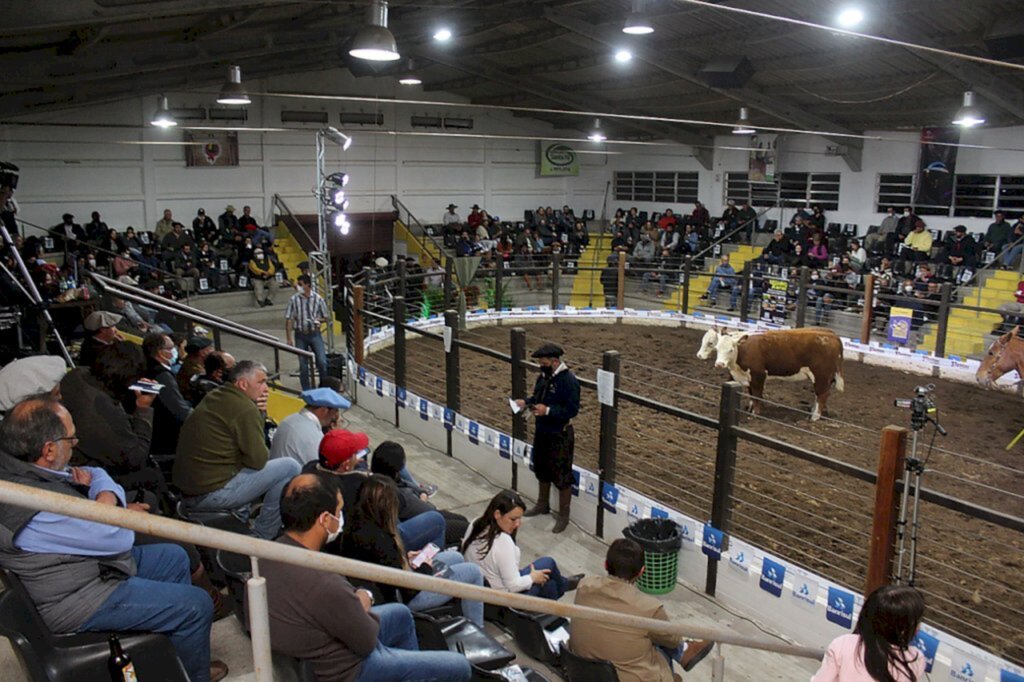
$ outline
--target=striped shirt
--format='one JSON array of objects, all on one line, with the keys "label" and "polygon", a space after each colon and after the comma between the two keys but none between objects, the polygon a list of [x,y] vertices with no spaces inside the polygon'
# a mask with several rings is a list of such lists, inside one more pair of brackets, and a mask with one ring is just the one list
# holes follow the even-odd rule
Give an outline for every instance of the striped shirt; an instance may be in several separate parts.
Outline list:
[{"label": "striped shirt", "polygon": [[293,329],[297,332],[306,334],[319,332],[321,322],[326,320],[328,316],[327,306],[323,298],[317,294],[313,293],[308,297],[303,293],[296,293],[289,299],[285,313],[285,318],[292,321]]}]

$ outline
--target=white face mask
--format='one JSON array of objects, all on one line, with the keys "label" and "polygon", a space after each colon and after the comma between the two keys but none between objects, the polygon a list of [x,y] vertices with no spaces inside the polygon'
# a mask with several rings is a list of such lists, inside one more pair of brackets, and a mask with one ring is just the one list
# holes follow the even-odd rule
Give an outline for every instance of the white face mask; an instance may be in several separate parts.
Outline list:
[{"label": "white face mask", "polygon": [[339,511],[338,516],[327,514],[338,521],[338,529],[333,532],[328,532],[326,543],[328,544],[334,542],[340,535],[343,529],[344,523],[344,518],[343,511]]},{"label": "white face mask", "polygon": [[903,214],[904,216],[908,216],[910,215],[910,211],[904,211]]}]

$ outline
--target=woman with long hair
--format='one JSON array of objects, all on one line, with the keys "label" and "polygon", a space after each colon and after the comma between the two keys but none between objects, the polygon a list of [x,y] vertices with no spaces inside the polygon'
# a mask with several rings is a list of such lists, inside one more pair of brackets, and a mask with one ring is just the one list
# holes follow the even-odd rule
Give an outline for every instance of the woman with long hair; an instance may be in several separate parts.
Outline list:
[{"label": "woman with long hair", "polygon": [[924,655],[911,645],[922,619],[925,606],[921,593],[912,587],[888,585],[877,589],[869,595],[863,606],[853,633],[840,636],[831,642],[819,670],[810,682],[918,682],[924,679],[926,660]]},{"label": "woman with long hair", "polygon": [[[482,574],[477,566],[469,562],[457,551],[442,551],[413,568],[410,564],[418,553],[406,552],[398,531],[398,491],[394,480],[376,473],[367,478],[360,488],[357,502],[346,523],[341,552],[343,556],[387,567],[409,570],[478,586],[483,586]],[[414,611],[438,607],[450,601],[451,596],[396,587],[383,583],[376,583],[375,587],[383,603],[401,602]],[[483,628],[483,603],[478,601],[462,600],[461,605],[464,617]]]},{"label": "woman with long hair", "polygon": [[514,540],[527,507],[518,493],[504,489],[493,498],[482,515],[472,523],[460,549],[467,559],[479,565],[490,587],[503,591],[521,593],[556,600],[566,592],[575,589],[584,574],[563,577],[554,559],[550,557],[540,557],[525,568],[520,568],[521,551]]}]

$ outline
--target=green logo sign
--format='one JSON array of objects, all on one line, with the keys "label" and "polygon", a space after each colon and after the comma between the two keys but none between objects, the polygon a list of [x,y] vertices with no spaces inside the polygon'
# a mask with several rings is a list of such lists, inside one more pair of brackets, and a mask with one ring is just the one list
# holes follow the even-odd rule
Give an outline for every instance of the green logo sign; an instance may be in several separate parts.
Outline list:
[{"label": "green logo sign", "polygon": [[561,143],[546,143],[542,141],[540,145],[540,153],[539,176],[579,176],[579,162],[575,151],[570,147]]}]

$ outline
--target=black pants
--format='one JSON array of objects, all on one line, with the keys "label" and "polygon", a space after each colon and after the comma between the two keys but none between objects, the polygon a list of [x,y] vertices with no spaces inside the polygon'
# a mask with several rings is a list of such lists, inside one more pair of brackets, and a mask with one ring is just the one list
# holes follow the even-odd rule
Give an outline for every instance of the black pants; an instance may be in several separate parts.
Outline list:
[{"label": "black pants", "polygon": [[570,423],[562,432],[537,432],[534,437],[533,456],[534,472],[539,482],[552,484],[559,489],[570,488],[573,482],[572,469],[574,450],[574,429]]}]

